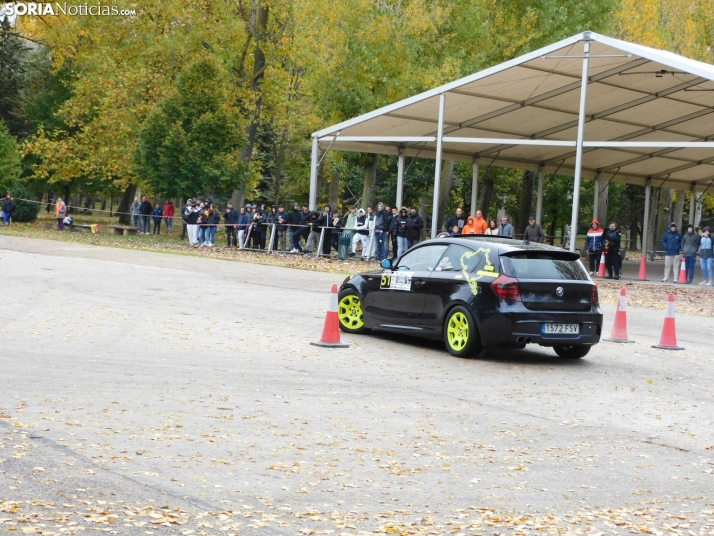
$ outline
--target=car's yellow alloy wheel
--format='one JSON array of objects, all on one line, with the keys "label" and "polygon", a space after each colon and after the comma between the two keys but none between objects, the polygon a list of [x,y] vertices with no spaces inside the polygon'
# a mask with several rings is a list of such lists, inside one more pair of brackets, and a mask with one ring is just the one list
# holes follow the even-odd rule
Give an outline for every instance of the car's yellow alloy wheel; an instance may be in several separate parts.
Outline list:
[{"label": "car's yellow alloy wheel", "polygon": [[339,319],[342,325],[350,329],[359,329],[364,326],[363,315],[360,298],[354,295],[343,296],[339,303],[338,312]]},{"label": "car's yellow alloy wheel", "polygon": [[462,312],[456,312],[450,317],[447,330],[448,343],[454,350],[459,351],[463,349],[469,340],[469,325],[467,317]]}]

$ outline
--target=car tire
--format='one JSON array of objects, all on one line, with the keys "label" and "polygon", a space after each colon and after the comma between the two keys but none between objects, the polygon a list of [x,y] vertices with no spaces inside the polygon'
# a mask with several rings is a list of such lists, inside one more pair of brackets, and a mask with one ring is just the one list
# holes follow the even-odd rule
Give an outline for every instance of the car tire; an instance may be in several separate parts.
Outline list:
[{"label": "car tire", "polygon": [[569,359],[579,359],[587,355],[591,349],[591,345],[572,345],[568,346],[557,346],[553,347],[554,351],[559,357]]},{"label": "car tire", "polygon": [[463,358],[474,357],[482,351],[483,347],[478,329],[471,313],[464,306],[456,306],[448,312],[444,322],[443,331],[444,342],[447,350],[452,356]]},{"label": "car tire", "polygon": [[361,298],[355,289],[345,289],[338,294],[338,316],[340,329],[344,332],[356,334],[365,333],[367,329],[364,324],[362,304]]}]

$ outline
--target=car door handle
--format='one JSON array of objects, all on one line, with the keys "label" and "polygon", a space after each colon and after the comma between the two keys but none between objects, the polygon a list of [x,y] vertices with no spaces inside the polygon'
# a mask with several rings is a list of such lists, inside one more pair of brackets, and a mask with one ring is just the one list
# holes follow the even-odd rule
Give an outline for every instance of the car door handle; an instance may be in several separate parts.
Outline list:
[{"label": "car door handle", "polygon": [[415,280],[414,283],[415,285],[420,287],[424,285],[427,282],[423,280]]}]

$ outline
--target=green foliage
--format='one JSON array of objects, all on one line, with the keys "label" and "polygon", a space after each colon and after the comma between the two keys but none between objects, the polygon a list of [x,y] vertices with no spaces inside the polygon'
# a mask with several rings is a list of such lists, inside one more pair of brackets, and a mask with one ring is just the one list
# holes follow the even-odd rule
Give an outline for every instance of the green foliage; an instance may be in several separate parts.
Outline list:
[{"label": "green foliage", "polygon": [[0,192],[12,187],[20,177],[21,169],[21,157],[15,139],[9,131],[3,120],[0,118]]},{"label": "green foliage", "polygon": [[157,110],[150,114],[140,133],[137,160],[138,175],[147,182],[153,192],[170,197],[185,197],[210,191],[218,195],[236,188],[245,178],[246,169],[239,159],[239,150],[245,142],[240,118],[227,104],[227,94],[224,87],[226,80],[217,66],[209,61],[200,61],[188,67],[179,77],[175,90],[159,104]]},{"label": "green foliage", "polygon": [[19,184],[15,184],[12,189],[11,192],[16,202],[16,207],[12,218],[14,222],[31,222],[35,221],[41,208],[40,204],[23,200],[29,198],[29,194],[25,188]]},{"label": "green foliage", "polygon": [[25,55],[28,49],[17,35],[8,18],[3,16],[0,20],[0,120],[4,120],[11,133],[16,136],[23,135],[27,126],[22,113],[22,92],[25,82]]}]

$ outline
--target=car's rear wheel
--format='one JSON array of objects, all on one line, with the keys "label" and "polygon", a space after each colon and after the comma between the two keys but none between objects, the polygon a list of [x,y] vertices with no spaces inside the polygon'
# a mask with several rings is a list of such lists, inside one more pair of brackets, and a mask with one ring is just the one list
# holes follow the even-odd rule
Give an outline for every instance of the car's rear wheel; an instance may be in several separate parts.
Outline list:
[{"label": "car's rear wheel", "polygon": [[591,345],[571,345],[567,346],[558,346],[552,347],[558,356],[562,358],[573,359],[579,359],[583,357],[588,354],[591,348]]},{"label": "car's rear wheel", "polygon": [[471,314],[465,307],[458,306],[450,310],[444,322],[444,339],[446,347],[450,354],[459,357],[469,357],[476,356],[483,348],[477,326]]},{"label": "car's rear wheel", "polygon": [[338,296],[338,317],[341,330],[348,333],[363,333],[367,329],[364,324],[362,304],[361,299],[357,292],[351,289],[347,289],[340,292]]}]

